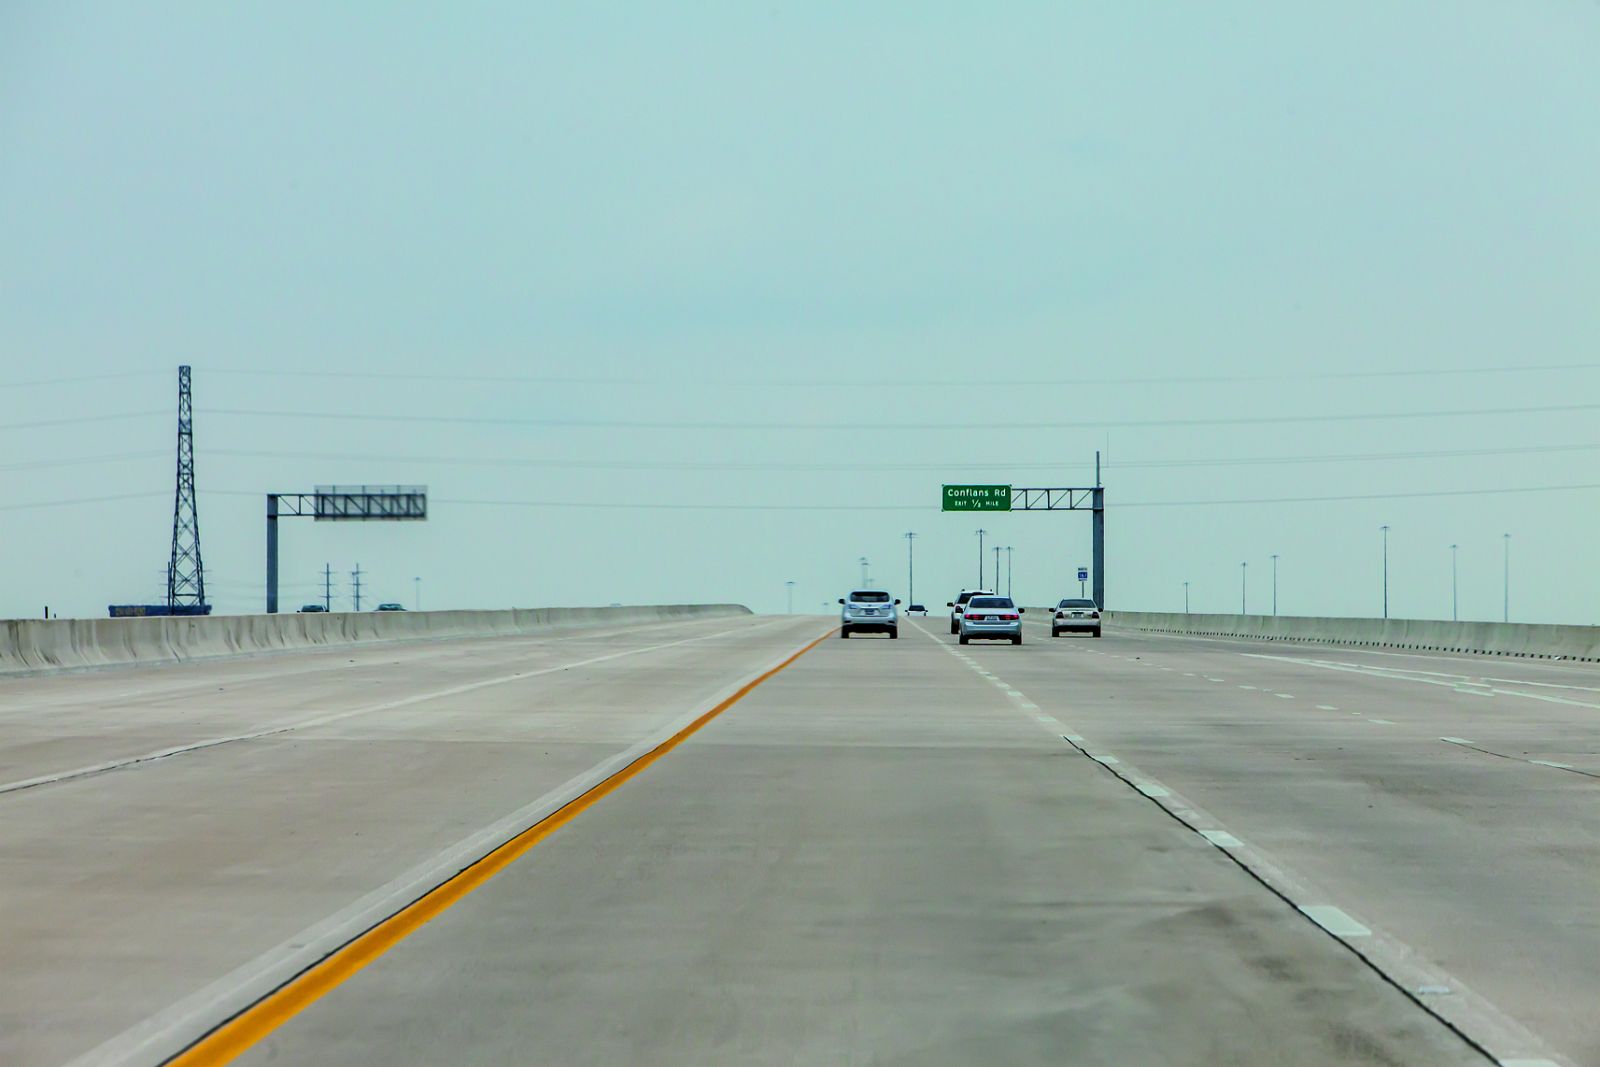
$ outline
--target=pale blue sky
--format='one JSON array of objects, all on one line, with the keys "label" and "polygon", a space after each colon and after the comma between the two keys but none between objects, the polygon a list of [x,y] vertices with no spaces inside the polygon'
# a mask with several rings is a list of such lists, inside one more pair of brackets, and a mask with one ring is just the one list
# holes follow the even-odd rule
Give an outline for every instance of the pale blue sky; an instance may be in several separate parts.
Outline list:
[{"label": "pale blue sky", "polygon": [[[905,529],[918,530],[918,598],[940,604],[976,574],[975,521],[937,512],[941,481],[1080,484],[1108,444],[1111,606],[1176,609],[1189,579],[1195,610],[1238,610],[1240,561],[1251,562],[1251,610],[1266,610],[1270,553],[1281,553],[1280,610],[1311,615],[1378,612],[1379,525],[1391,523],[1392,613],[1449,617],[1449,544],[1460,543],[1462,614],[1499,617],[1502,532],[1513,533],[1513,617],[1600,623],[1600,490],[1447,497],[1408,494],[1599,481],[1600,323],[1600,5],[1552,3],[1139,4],[470,4],[0,5],[0,507],[0,615],[87,614],[158,594],[169,537],[174,366],[195,365],[203,549],[219,611],[260,609],[263,492],[333,481],[427,482],[436,502],[426,527],[284,527],[285,601],[304,602],[324,562],[369,570],[375,596],[410,601],[416,574],[432,607],[725,599],[781,611],[784,579],[797,580],[796,607],[817,610],[858,579],[857,556],[903,593]],[[1083,516],[1014,515],[985,522],[1015,551],[1017,594],[1035,602],[1074,591],[1089,532]],[[1315,416],[1562,406],[1569,411],[1343,422]],[[1131,504],[1366,494],[1391,500],[1153,507]],[[1426,452],[1444,456],[1282,463],[1171,463]],[[472,504],[472,499],[628,505],[603,509]],[[37,503],[124,494],[134,499],[44,507]],[[1522,367],[1521,373],[1377,373]],[[616,423],[568,428],[496,418]]]}]

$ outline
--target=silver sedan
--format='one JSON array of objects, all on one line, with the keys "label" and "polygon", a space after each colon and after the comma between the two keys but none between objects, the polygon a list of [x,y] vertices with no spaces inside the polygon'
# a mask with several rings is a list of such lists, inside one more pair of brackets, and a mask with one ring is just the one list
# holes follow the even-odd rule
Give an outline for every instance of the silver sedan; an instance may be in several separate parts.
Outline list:
[{"label": "silver sedan", "polygon": [[1014,644],[1022,644],[1022,627],[1021,616],[1025,609],[1017,607],[1010,597],[992,596],[974,596],[968,602],[961,616],[959,626],[959,643],[964,645],[975,639],[1009,640]]}]

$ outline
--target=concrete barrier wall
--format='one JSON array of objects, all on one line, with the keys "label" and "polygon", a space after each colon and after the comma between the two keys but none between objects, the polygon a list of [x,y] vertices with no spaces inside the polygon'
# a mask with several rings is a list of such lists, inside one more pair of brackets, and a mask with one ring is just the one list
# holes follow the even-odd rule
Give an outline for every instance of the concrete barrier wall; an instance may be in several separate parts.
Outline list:
[{"label": "concrete barrier wall", "polygon": [[1265,641],[1310,642],[1489,655],[1588,661],[1600,661],[1600,627],[1397,619],[1227,615],[1113,611],[1105,614],[1108,627],[1148,632],[1259,639]]},{"label": "concrete barrier wall", "polygon": [[391,641],[528,635],[566,628],[662,622],[752,614],[741,605],[657,605],[653,606],[549,608],[478,611],[327,613],[228,616],[162,617],[0,621],[0,675],[135,664],[174,662],[211,657]]}]

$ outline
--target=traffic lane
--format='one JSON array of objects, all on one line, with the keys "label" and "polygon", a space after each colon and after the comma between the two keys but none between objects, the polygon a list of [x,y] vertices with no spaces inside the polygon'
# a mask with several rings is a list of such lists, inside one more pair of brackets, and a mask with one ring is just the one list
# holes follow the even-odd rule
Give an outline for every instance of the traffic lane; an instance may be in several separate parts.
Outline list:
[{"label": "traffic lane", "polygon": [[[1600,1032],[1591,1013],[1600,988],[1593,961],[1600,949],[1600,912],[1592,890],[1600,853],[1600,813],[1594,780],[1536,765],[1495,759],[1437,740],[1433,732],[1457,721],[1446,716],[1480,707],[1472,698],[1421,686],[1417,704],[1397,709],[1392,692],[1385,710],[1401,725],[1383,726],[1344,711],[1326,712],[1307,702],[1279,700],[1269,689],[1238,690],[1244,664],[1236,655],[1187,660],[1111,634],[1093,647],[1046,643],[1053,660],[1017,660],[998,672],[1078,733],[1176,794],[1308,887],[1432,961],[1578,1062],[1600,1062]],[[1372,679],[1332,674],[1324,695],[1348,707],[1369,695]],[[1160,666],[1198,666],[1193,677]],[[1555,707],[1554,714],[1580,717],[1583,710]]]},{"label": "traffic lane", "polygon": [[[7,916],[6,938],[0,944],[0,1063],[61,1064],[218,980],[362,897],[684,715],[689,715],[817,632],[816,620],[755,620],[731,635],[486,689],[291,734],[215,748],[132,769],[0,796],[0,908]],[[419,668],[410,681],[425,688],[432,680]]]},{"label": "traffic lane", "polygon": [[1389,667],[1397,669],[1437,670],[1469,677],[1494,676],[1529,685],[1550,684],[1572,684],[1589,688],[1600,687],[1600,663],[1501,655],[1477,655],[1448,651],[1391,649],[1317,642],[1274,641],[1189,635],[1164,634],[1109,627],[1106,632],[1115,632],[1130,639],[1147,640],[1154,644],[1176,647],[1186,644],[1200,644],[1212,648],[1274,656],[1292,657],[1312,654],[1325,659],[1330,656],[1347,656],[1375,667]]},{"label": "traffic lane", "polygon": [[1591,693],[1578,685],[1587,675],[1573,671],[1570,683],[1560,686],[1536,684],[1525,678],[1489,683],[1485,677],[1450,676],[1446,671],[1404,671],[1360,662],[1338,650],[1327,656],[1281,649],[1272,654],[1220,645],[1210,648],[1187,641],[1150,641],[1141,633],[1102,650],[1102,654],[1134,662],[1148,670],[1196,677],[1214,684],[1288,703],[1287,707],[1351,716],[1383,728],[1408,729],[1431,741],[1444,737],[1467,740],[1496,755],[1551,769],[1600,775],[1600,689]]},{"label": "traffic lane", "polygon": [[286,726],[308,718],[415,697],[414,671],[425,671],[433,689],[443,690],[493,677],[546,669],[620,651],[694,638],[748,625],[744,620],[726,618],[625,630],[596,630],[558,635],[412,643],[270,658],[282,675],[264,671],[262,657],[8,680],[0,717],[0,792],[25,782],[188,745]]},{"label": "traffic lane", "polygon": [[[302,1012],[245,1056],[242,1064],[525,1063],[849,1063],[1476,1064],[1484,1061],[1328,937],[1210,847],[1051,733],[911,624],[898,642],[827,641],[464,900]],[[1016,658],[1050,655],[1027,644],[995,650]]]}]

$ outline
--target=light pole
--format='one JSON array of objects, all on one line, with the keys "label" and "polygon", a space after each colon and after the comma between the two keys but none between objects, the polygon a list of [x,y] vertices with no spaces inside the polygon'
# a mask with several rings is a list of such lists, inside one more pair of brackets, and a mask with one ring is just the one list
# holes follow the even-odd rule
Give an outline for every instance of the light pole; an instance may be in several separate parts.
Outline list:
[{"label": "light pole", "polygon": [[995,574],[994,587],[997,594],[1001,587],[1000,576],[1000,555],[1003,550],[1001,546],[993,546],[993,550],[995,558]]},{"label": "light pole", "polygon": [[1504,556],[1504,596],[1503,621],[1509,623],[1509,544],[1511,536],[1508,532],[1503,534]]},{"label": "light pole", "polygon": [[903,535],[907,541],[908,551],[908,582],[907,601],[908,605],[916,603],[914,592],[914,541],[917,536],[915,532],[908,532]]},{"label": "light pole", "polygon": [[1458,577],[1457,565],[1458,545],[1453,543],[1450,547],[1451,551],[1452,621],[1459,621],[1458,600]]},{"label": "light pole", "polygon": [[1013,563],[1013,558],[1014,546],[1007,546],[1005,550],[1007,559],[1006,574],[1006,592],[1008,597],[1012,595]]},{"label": "light pole", "polygon": [[414,584],[414,610],[420,610],[420,585],[421,579],[420,576],[413,578]]},{"label": "light pole", "polygon": [[1390,525],[1383,525],[1381,529],[1383,546],[1382,555],[1383,560],[1382,575],[1382,616],[1385,620],[1389,617],[1388,582],[1388,562],[1387,549],[1388,533],[1390,529]]},{"label": "light pole", "polygon": [[983,570],[984,566],[983,553],[984,548],[983,541],[986,530],[980,527],[976,532],[978,540],[978,555],[979,567],[977,587],[981,588],[983,581]]},{"label": "light pole", "polygon": [[862,588],[865,588],[868,582],[868,561],[867,557],[863,556],[858,559],[861,570],[861,580]]},{"label": "light pole", "polygon": [[1190,581],[1183,581],[1184,597],[1184,612],[1186,615],[1190,613],[1190,604],[1189,595]]},{"label": "light pole", "polygon": [[795,580],[788,580],[785,582],[786,588],[786,614],[793,615],[793,596]]},{"label": "light pole", "polygon": [[1241,562],[1241,615],[1247,615],[1247,562]]},{"label": "light pole", "polygon": [[1272,566],[1272,613],[1275,618],[1278,613],[1278,598],[1277,594],[1278,584],[1278,566],[1277,562],[1279,558],[1279,554],[1271,554]]}]

